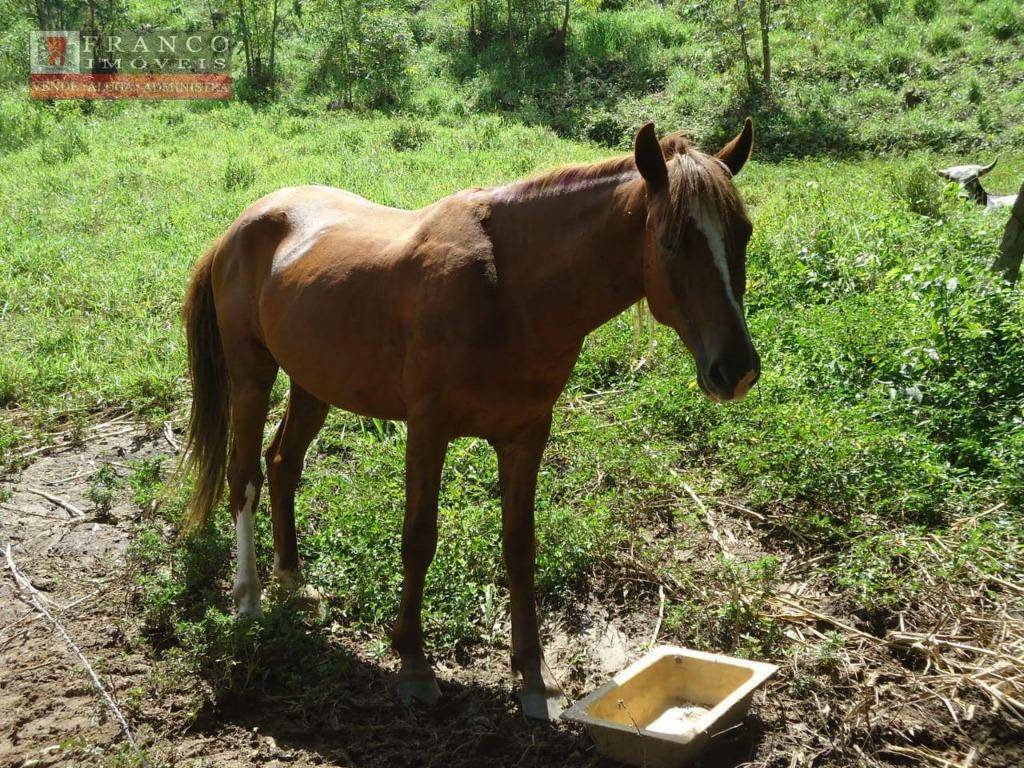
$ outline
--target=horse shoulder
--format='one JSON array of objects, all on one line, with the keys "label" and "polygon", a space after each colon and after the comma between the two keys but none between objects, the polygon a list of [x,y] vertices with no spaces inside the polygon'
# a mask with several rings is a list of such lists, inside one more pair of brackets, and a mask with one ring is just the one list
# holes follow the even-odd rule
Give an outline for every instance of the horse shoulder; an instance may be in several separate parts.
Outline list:
[{"label": "horse shoulder", "polygon": [[436,275],[446,279],[465,273],[473,275],[482,267],[493,266],[493,250],[491,241],[483,225],[489,211],[488,206],[474,195],[466,193],[457,193],[423,210],[420,220],[408,242],[409,256],[415,260],[429,277]]},{"label": "horse shoulder", "polygon": [[492,242],[484,227],[490,209],[473,192],[455,194],[424,210],[422,219],[406,245],[406,258],[415,265],[416,283],[416,316],[426,337],[433,340],[458,339],[472,345],[497,343],[505,335]]}]

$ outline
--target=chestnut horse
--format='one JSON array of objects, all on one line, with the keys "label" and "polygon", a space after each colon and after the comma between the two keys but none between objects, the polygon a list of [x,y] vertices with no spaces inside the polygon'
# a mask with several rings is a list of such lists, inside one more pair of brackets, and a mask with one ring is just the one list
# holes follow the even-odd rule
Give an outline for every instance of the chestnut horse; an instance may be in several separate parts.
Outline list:
[{"label": "chestnut horse", "polygon": [[407,421],[405,517],[402,536],[403,588],[391,642],[402,660],[397,685],[401,700],[435,702],[440,692],[423,650],[421,611],[425,574],[436,550],[439,486],[448,443],[459,436],[485,437],[497,451],[503,527],[503,556],[509,574],[513,668],[522,676],[521,703],[525,715],[545,719],[558,713],[562,693],[543,660],[534,599],[534,497],[539,464],[548,439],[553,409],[589,332],[645,297],[656,320],[673,328],[696,360],[699,385],[717,402],[742,398],[759,377],[759,359],[749,336],[743,310],[745,249],[753,229],[732,181],[752,152],[753,130],[748,118],[742,131],[713,157],[700,152],[678,134],[658,140],[652,123],[638,131],[633,155],[559,170],[499,188],[463,190],[415,212],[384,207],[342,190],[311,186],[278,190],[250,206],[197,264],[184,306],[193,397],[186,466],[196,477],[189,522],[201,526],[217,503],[226,476],[236,535],[238,569],[232,592],[243,617],[261,614],[261,588],[255,562],[252,525],[263,479],[260,453],[271,388],[280,367],[292,383],[286,413],[266,453],[277,580],[288,589],[301,589],[293,501],[307,451],[332,405],[369,417]]}]

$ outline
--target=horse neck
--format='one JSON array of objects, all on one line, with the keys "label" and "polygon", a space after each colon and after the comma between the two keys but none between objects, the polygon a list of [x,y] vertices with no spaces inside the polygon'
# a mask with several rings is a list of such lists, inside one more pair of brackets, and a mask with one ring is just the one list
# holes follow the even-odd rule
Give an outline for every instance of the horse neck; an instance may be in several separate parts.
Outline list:
[{"label": "horse neck", "polygon": [[488,224],[494,247],[496,267],[509,321],[526,337],[558,350],[580,344],[587,334],[643,297],[642,255],[646,214],[646,198],[642,179],[633,170],[602,177],[533,191],[527,182],[495,190]]}]

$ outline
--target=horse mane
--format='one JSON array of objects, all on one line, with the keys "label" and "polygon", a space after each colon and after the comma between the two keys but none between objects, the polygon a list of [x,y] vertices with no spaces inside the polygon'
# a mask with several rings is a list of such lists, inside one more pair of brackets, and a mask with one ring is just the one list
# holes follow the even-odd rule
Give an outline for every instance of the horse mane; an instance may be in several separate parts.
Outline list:
[{"label": "horse mane", "polygon": [[511,202],[555,195],[562,191],[568,191],[594,187],[606,182],[623,180],[637,173],[634,158],[631,154],[592,163],[564,166],[521,180],[500,187],[495,191],[501,199]]},{"label": "horse mane", "polygon": [[[705,204],[710,203],[723,220],[729,213],[744,209],[742,202],[731,182],[731,173],[721,161],[696,149],[683,134],[667,134],[660,142],[669,170],[671,197],[675,203],[673,207],[682,216],[693,200],[700,200]],[[552,196],[564,192],[596,187],[607,183],[624,181],[638,174],[634,154],[625,155],[596,162],[559,167],[497,188],[494,193],[504,202],[513,202]]]}]

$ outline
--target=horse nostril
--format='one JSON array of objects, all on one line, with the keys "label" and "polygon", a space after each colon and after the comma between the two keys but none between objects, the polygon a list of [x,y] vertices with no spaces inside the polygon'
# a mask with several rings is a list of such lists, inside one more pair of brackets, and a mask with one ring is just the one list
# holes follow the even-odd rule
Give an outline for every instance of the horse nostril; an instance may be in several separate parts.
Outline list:
[{"label": "horse nostril", "polygon": [[708,369],[708,381],[714,388],[720,392],[732,391],[723,367],[720,363],[716,361],[711,364]]}]

